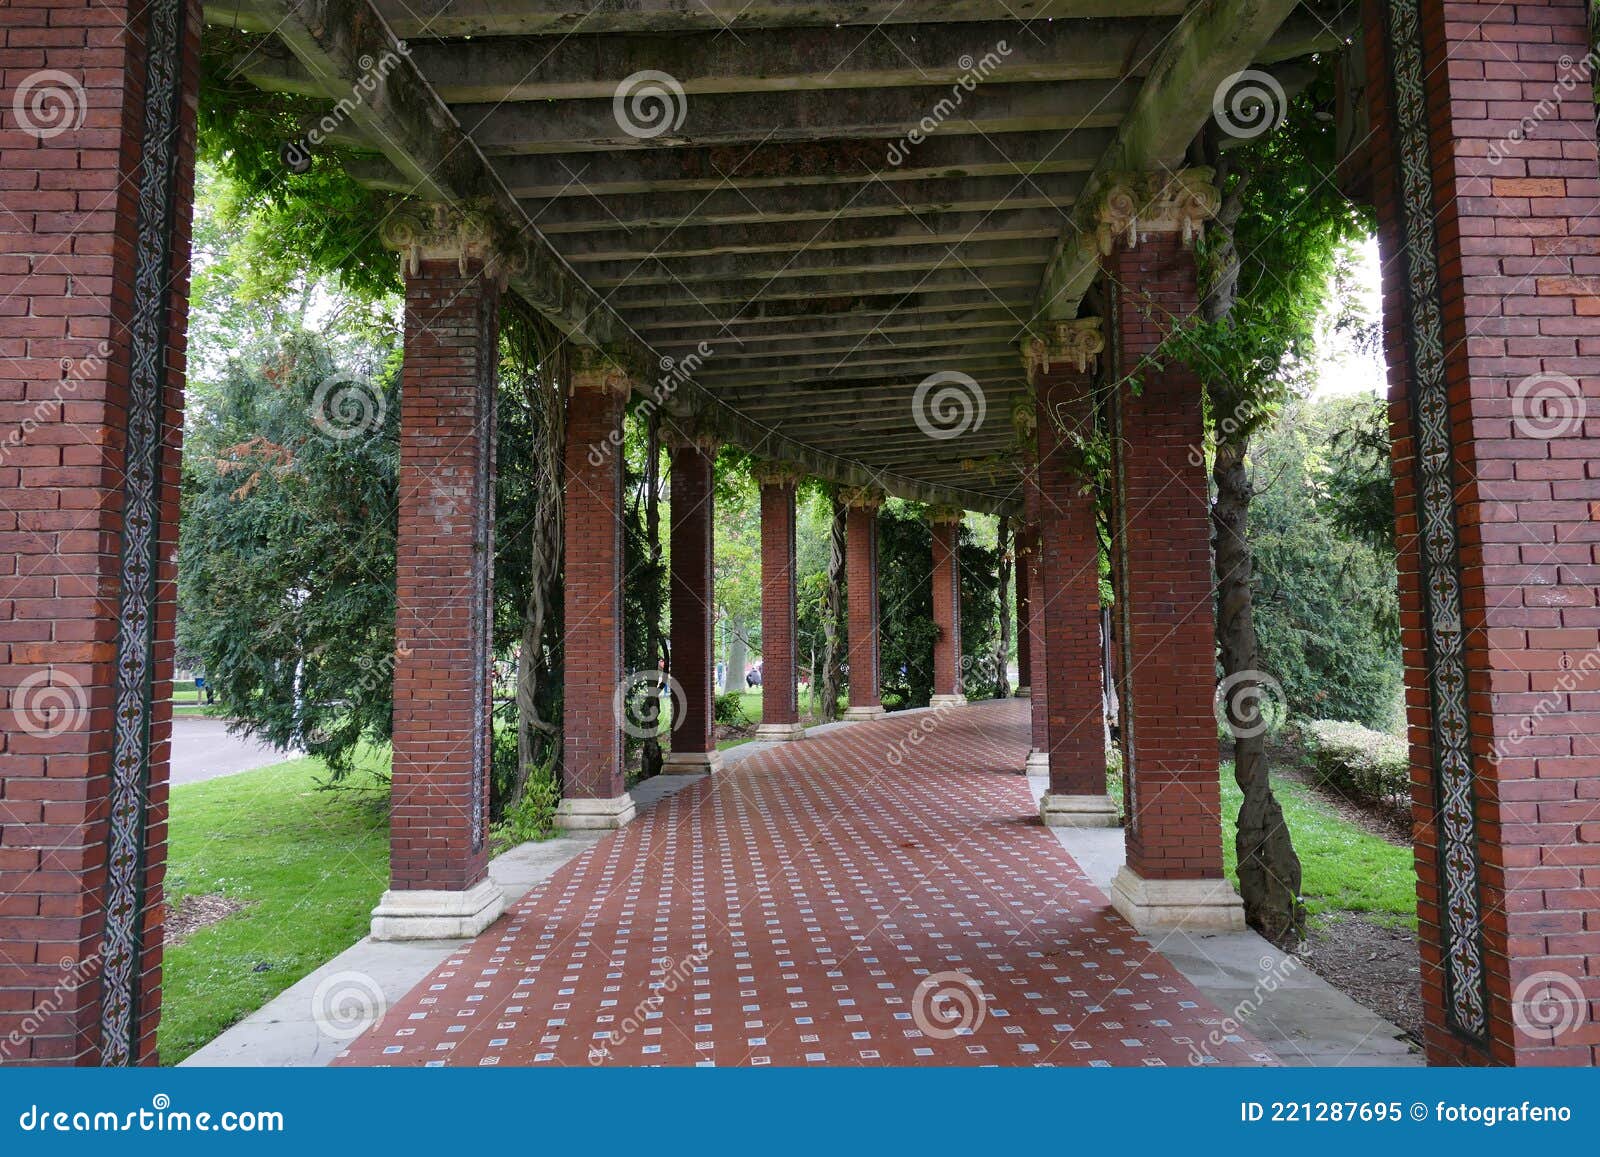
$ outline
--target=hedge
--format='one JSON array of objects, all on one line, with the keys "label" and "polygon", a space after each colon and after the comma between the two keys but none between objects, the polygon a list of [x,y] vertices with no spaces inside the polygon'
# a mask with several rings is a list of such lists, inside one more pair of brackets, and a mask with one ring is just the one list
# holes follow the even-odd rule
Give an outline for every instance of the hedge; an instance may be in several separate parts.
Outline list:
[{"label": "hedge", "polygon": [[1405,739],[1348,722],[1319,720],[1300,722],[1299,728],[1305,748],[1319,776],[1324,780],[1357,796],[1387,800],[1408,795],[1410,781],[1407,749]]}]

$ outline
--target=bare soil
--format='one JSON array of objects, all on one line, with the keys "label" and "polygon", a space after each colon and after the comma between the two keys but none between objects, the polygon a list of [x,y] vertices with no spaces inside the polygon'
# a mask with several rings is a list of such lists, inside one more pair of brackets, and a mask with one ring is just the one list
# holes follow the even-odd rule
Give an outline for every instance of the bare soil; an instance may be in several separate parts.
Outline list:
[{"label": "bare soil", "polygon": [[1356,914],[1350,913],[1314,919],[1309,936],[1295,953],[1314,972],[1359,1003],[1405,1030],[1413,1039],[1420,1042],[1422,1030],[1419,960],[1415,935],[1410,928],[1383,925]]},{"label": "bare soil", "polygon": [[201,928],[217,922],[243,909],[244,904],[219,893],[189,895],[180,899],[176,905],[169,905],[165,922],[165,945],[173,945],[181,943]]}]

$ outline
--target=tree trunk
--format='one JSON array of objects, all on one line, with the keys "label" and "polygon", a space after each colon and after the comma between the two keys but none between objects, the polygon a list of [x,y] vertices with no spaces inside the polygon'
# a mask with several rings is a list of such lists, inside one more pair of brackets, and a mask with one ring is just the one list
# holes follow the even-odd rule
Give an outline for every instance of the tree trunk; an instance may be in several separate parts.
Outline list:
[{"label": "tree trunk", "polygon": [[748,626],[742,618],[730,613],[727,620],[727,643],[726,660],[722,692],[726,694],[745,691],[745,668],[748,656]]},{"label": "tree trunk", "polygon": [[999,519],[997,549],[999,559],[998,576],[999,634],[996,646],[996,666],[994,689],[997,698],[1005,699],[1010,697],[1009,668],[1011,649],[1011,615],[1010,592],[1013,568],[1012,545],[1014,540],[1010,519],[1003,516]]},{"label": "tree trunk", "polygon": [[836,495],[833,499],[830,529],[830,552],[826,587],[821,615],[824,644],[821,686],[821,720],[832,723],[839,718],[839,700],[843,681],[841,635],[840,629],[843,606],[843,588],[846,564],[846,508]]},{"label": "tree trunk", "polygon": [[1253,563],[1248,537],[1248,507],[1253,493],[1245,465],[1247,438],[1219,436],[1213,469],[1217,494],[1212,507],[1215,564],[1218,585],[1217,636],[1227,693],[1223,701],[1227,722],[1234,737],[1234,777],[1243,794],[1236,837],[1239,882],[1248,924],[1274,943],[1290,949],[1304,936],[1305,910],[1300,898],[1302,869],[1280,806],[1272,790],[1265,748],[1266,740],[1256,632],[1253,621],[1251,582]]}]

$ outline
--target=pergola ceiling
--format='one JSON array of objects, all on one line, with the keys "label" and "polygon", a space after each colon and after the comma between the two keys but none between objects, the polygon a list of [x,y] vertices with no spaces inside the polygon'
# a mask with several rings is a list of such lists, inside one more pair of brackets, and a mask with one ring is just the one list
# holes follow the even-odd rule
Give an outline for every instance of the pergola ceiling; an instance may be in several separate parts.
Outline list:
[{"label": "pergola ceiling", "polygon": [[[1341,32],[1279,0],[1051,0],[1004,4],[957,0],[693,0],[218,0],[207,19],[272,34],[238,66],[258,86],[340,100],[392,35],[405,42],[407,60],[341,118],[332,140],[357,178],[372,187],[454,202],[491,200],[499,220],[530,244],[533,256],[513,284],[580,343],[628,348],[643,365],[711,348],[680,405],[711,407],[715,424],[753,452],[793,459],[817,473],[911,497],[988,510],[1017,510],[1016,434],[1009,415],[1026,392],[1017,345],[1040,319],[1074,316],[1089,277],[1075,243],[1088,202],[1110,172],[1180,164],[1223,76],[1337,47]],[[980,387],[984,421],[953,438],[932,437],[913,411],[920,383],[938,372],[967,375]],[[684,93],[661,133],[639,132],[613,101],[621,83],[643,71],[669,75]],[[938,126],[917,145],[904,138],[929,116]]]}]

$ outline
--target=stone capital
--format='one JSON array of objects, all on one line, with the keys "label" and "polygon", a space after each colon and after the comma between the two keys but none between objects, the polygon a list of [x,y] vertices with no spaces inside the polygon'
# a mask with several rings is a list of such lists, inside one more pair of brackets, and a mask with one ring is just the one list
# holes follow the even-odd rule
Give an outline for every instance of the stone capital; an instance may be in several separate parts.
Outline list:
[{"label": "stone capital", "polygon": [[960,524],[965,516],[965,510],[953,506],[941,505],[930,505],[926,511],[926,517],[931,524]]},{"label": "stone capital", "polygon": [[380,227],[380,237],[385,246],[402,254],[407,274],[415,277],[423,260],[452,260],[457,262],[462,276],[467,276],[469,262],[476,261],[502,269],[505,263],[499,259],[493,241],[491,217],[478,209],[412,199],[400,199],[392,203]]},{"label": "stone capital", "polygon": [[876,510],[882,506],[884,499],[883,491],[873,487],[846,487],[839,490],[839,499],[849,508]]},{"label": "stone capital", "polygon": [[570,390],[573,394],[582,391],[598,391],[622,397],[629,396],[636,377],[619,360],[602,350],[592,347],[571,347],[570,360]]},{"label": "stone capital", "polygon": [[1096,220],[1100,253],[1110,255],[1120,237],[1131,248],[1136,247],[1142,235],[1160,232],[1178,232],[1187,246],[1203,231],[1205,222],[1215,216],[1222,199],[1213,182],[1214,172],[1210,167],[1194,167],[1174,172],[1133,173],[1113,173],[1096,203]]},{"label": "stone capital", "polygon": [[1088,317],[1079,319],[1044,323],[1043,332],[1023,340],[1021,352],[1029,384],[1033,386],[1039,373],[1049,373],[1053,365],[1071,365],[1081,374],[1093,366],[1097,357],[1106,348],[1101,318]]},{"label": "stone capital", "polygon": [[797,464],[778,460],[759,459],[752,462],[751,472],[760,486],[782,486],[795,487],[806,475],[805,469]]},{"label": "stone capital", "polygon": [[690,420],[667,418],[661,426],[661,438],[670,450],[676,452],[693,449],[714,457],[723,441],[716,433]]}]

